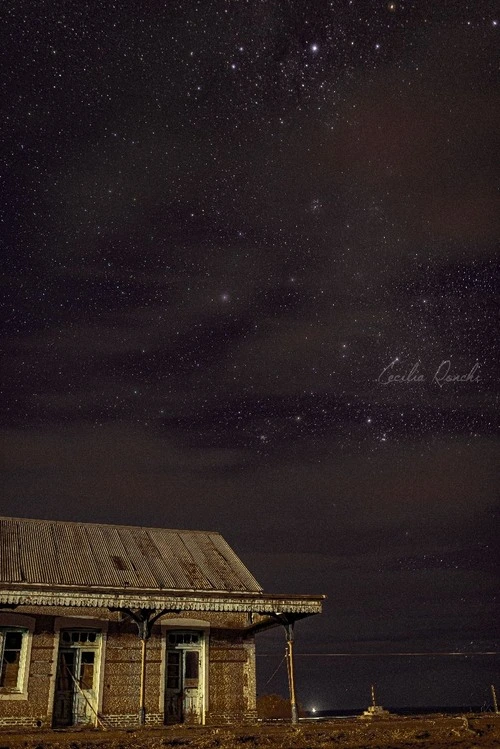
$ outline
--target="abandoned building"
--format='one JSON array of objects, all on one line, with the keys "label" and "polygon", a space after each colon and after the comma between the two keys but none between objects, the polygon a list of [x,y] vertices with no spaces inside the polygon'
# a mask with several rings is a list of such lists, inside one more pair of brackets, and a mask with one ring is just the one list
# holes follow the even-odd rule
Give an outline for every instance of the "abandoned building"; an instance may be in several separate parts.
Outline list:
[{"label": "abandoned building", "polygon": [[290,691],[292,721],[297,718],[293,663],[293,622],[321,611],[323,596],[267,595],[219,533],[8,518],[0,518],[0,727],[61,727],[87,724],[103,728],[187,722],[214,724],[251,721],[256,719],[255,634],[274,625],[284,628]]}]

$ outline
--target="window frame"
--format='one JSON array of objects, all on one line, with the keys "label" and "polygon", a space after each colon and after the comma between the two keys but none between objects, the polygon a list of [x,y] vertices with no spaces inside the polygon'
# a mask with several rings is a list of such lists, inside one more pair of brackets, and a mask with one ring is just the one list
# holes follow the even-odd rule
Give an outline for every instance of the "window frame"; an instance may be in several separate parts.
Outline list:
[{"label": "window frame", "polygon": [[21,632],[22,638],[17,679],[16,688],[0,687],[0,700],[28,700],[28,686],[32,644],[33,636],[35,625],[35,619],[24,615],[5,613],[0,613],[0,638],[2,641],[0,645],[0,653],[3,657],[4,642],[5,634],[10,631]]}]

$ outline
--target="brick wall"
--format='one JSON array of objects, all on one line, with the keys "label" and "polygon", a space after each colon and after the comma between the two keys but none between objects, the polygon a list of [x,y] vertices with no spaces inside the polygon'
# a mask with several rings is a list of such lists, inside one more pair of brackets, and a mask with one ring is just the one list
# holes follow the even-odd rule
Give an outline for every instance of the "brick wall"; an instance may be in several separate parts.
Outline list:
[{"label": "brick wall", "polygon": [[[219,614],[212,615],[203,613],[203,618],[214,624],[209,637],[208,689],[206,722],[212,724],[252,722],[256,719],[255,702],[255,651],[253,638],[245,638],[243,633],[223,626],[228,619]],[[99,717],[104,726],[121,728],[138,726],[141,652],[141,643],[134,623],[112,614],[109,619],[104,661],[101,665],[102,708]],[[55,616],[46,609],[41,613],[19,607],[18,612],[36,616],[29,670],[28,699],[0,699],[0,730],[15,727],[51,727],[54,697],[49,688],[54,676]],[[156,624],[147,645],[146,689],[145,695],[146,725],[153,726],[163,725],[162,683],[162,629]],[[244,615],[232,615],[229,625],[242,627],[246,622]],[[84,613],[90,617],[96,613],[102,616],[103,612],[84,612],[80,608],[72,613],[79,618]],[[71,609],[65,609],[62,613],[67,617],[72,615]]]},{"label": "brick wall", "polygon": [[7,696],[0,701],[0,727],[12,726],[27,727],[49,727],[51,723],[51,716],[48,711],[50,682],[52,673],[52,662],[54,643],[54,617],[42,615],[35,618],[35,629],[33,635],[28,675],[28,699],[11,699]]},{"label": "brick wall", "polygon": [[13,727],[34,729],[35,728],[46,727],[40,719],[31,718],[26,716],[11,716],[9,717],[0,717],[0,729],[8,729]]},{"label": "brick wall", "polygon": [[210,643],[208,712],[206,718],[207,724],[242,723],[254,722],[256,718],[255,698],[255,670],[249,679],[249,670],[255,669],[254,656],[254,638],[245,638],[241,632],[219,628],[211,631]]}]

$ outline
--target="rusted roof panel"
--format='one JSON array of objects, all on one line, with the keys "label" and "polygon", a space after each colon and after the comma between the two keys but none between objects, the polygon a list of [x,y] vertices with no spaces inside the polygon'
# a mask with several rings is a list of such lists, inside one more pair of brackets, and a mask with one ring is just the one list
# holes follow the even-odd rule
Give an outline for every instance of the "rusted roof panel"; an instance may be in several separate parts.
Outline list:
[{"label": "rusted roof panel", "polygon": [[[234,565],[239,561],[234,551],[220,534],[208,534],[208,538],[207,549],[210,557],[214,557],[213,564],[227,575],[232,576]],[[235,581],[235,590],[239,590],[243,591],[252,585],[253,577],[246,567],[241,570],[240,580],[241,580],[239,587],[237,581]]]},{"label": "rusted roof panel", "polygon": [[[121,528],[117,529],[120,538],[124,546],[128,551],[128,557],[134,568],[138,581],[138,587],[144,587],[149,588],[160,584],[165,588],[173,584],[173,579],[166,580],[158,563],[159,553],[155,546],[148,546],[148,538],[146,533],[140,529],[135,532],[129,528]],[[145,555],[144,550],[149,551]]]},{"label": "rusted roof panel", "polygon": [[23,582],[23,576],[19,548],[18,536],[16,523],[7,521],[2,524],[2,529],[0,535],[0,573],[2,580],[8,580],[14,582]]},{"label": "rusted roof panel", "polygon": [[261,587],[225,541],[218,533],[138,527],[9,518],[0,518],[0,584],[21,583],[27,585],[76,586],[81,589],[98,588],[148,590],[246,592],[261,593]]},{"label": "rusted roof panel", "polygon": [[[56,542],[52,527],[47,524],[40,524],[30,527],[27,533],[24,527],[20,527],[13,522],[12,524],[20,550],[20,568],[22,572],[24,581],[29,581],[36,578],[42,583],[59,583],[61,579],[59,567]],[[24,542],[19,541],[23,538]]]},{"label": "rusted roof panel", "polygon": [[192,589],[206,590],[210,587],[207,580],[206,575],[196,564],[193,558],[188,552],[180,534],[164,533],[158,529],[152,529],[149,534],[154,544],[156,545],[160,552],[162,560],[165,560],[175,579],[179,581],[179,587],[185,590]]}]

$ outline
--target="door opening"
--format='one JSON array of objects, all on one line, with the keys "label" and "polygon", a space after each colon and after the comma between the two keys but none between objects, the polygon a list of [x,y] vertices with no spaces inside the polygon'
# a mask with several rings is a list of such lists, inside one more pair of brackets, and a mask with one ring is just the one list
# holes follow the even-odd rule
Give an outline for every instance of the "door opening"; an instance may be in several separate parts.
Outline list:
[{"label": "door opening", "polygon": [[95,724],[97,715],[98,672],[101,637],[99,632],[95,630],[65,630],[61,630],[59,646],[54,704],[54,726],[67,726],[83,724]]},{"label": "door opening", "polygon": [[203,637],[202,632],[184,631],[170,631],[167,635],[166,670],[165,699],[165,723],[203,723],[203,668],[202,659]]}]

